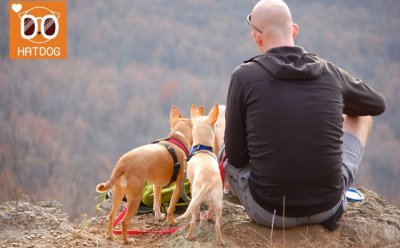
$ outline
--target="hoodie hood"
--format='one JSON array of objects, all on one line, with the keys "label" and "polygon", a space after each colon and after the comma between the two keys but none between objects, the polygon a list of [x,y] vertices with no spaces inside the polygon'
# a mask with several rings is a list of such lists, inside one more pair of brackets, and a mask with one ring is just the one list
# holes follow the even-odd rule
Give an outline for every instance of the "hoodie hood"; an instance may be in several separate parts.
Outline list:
[{"label": "hoodie hood", "polygon": [[287,46],[281,47],[273,48],[269,50],[264,54],[256,57],[250,60],[262,66],[266,70],[274,77],[278,79],[285,80],[310,80],[318,78],[322,73],[324,69],[325,62],[319,58],[314,54],[306,53],[302,47],[294,46]]}]

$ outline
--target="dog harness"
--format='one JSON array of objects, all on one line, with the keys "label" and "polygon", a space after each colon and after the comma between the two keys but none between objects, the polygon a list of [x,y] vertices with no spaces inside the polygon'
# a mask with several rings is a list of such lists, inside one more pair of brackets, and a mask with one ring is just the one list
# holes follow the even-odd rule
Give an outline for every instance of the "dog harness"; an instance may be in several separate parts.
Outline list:
[{"label": "dog harness", "polygon": [[179,173],[180,168],[180,164],[177,158],[176,152],[175,151],[169,144],[165,143],[161,143],[159,142],[164,141],[172,143],[176,145],[183,150],[186,156],[189,156],[189,154],[188,150],[182,142],[177,139],[170,137],[168,137],[168,138],[156,140],[157,141],[152,142],[152,144],[159,144],[164,146],[168,151],[173,159],[174,167],[173,174],[169,183],[168,184],[168,185],[175,181],[176,181],[177,177]]}]

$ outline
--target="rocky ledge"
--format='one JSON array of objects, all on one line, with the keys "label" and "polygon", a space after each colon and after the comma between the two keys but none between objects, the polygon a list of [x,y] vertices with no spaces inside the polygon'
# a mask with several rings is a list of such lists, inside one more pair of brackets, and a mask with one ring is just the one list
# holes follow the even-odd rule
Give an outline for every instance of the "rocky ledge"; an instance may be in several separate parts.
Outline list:
[{"label": "rocky ledge", "polygon": [[[249,219],[241,206],[230,197],[226,196],[221,226],[223,237],[227,247],[400,247],[400,209],[387,203],[384,199],[375,193],[363,188],[358,188],[365,196],[364,201],[356,203],[349,203],[347,211],[342,218],[340,228],[333,232],[327,231],[319,225],[309,225],[283,230],[274,230],[258,225]],[[79,224],[72,224],[63,210],[63,206],[55,201],[39,202],[35,204],[23,201],[17,202],[7,202],[0,205],[0,247],[127,247],[122,244],[121,237],[117,236],[113,242],[105,238],[108,210],[110,205],[110,201],[105,201],[101,204],[98,216],[84,219]],[[134,236],[132,247],[216,247],[214,228],[214,223],[204,220],[197,226],[195,241],[189,241],[184,238],[189,220],[179,224],[186,227],[173,234],[166,235],[150,234]],[[155,221],[152,214],[136,215],[131,221],[130,229],[149,230],[164,229],[169,228],[168,223]],[[177,209],[176,216],[185,210]]]}]

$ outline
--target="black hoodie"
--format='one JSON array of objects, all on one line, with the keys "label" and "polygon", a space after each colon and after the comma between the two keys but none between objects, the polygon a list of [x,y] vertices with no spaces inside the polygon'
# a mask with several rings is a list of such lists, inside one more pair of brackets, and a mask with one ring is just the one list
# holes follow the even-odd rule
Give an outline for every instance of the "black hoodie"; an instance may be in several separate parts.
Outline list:
[{"label": "black hoodie", "polygon": [[233,71],[227,98],[225,139],[226,151],[229,162],[236,167],[243,167],[250,163],[251,171],[249,182],[250,191],[256,202],[270,212],[276,210],[278,215],[282,215],[283,196],[285,196],[285,216],[308,216],[328,210],[339,202],[343,193],[341,147],[343,113],[356,116],[381,114],[385,108],[385,102],[382,96],[360,80],[354,78],[346,72],[313,54],[306,53],[303,48],[295,46],[274,48],[261,55],[247,61]]}]

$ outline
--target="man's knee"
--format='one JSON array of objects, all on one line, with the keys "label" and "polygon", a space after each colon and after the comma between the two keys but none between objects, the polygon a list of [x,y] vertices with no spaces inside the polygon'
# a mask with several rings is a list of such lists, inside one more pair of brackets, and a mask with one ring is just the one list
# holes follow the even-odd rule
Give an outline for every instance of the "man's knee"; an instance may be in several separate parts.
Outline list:
[{"label": "man's knee", "polygon": [[344,118],[343,127],[343,131],[354,135],[355,135],[360,141],[364,148],[370,131],[371,130],[373,121],[371,116],[349,116],[345,115]]}]

